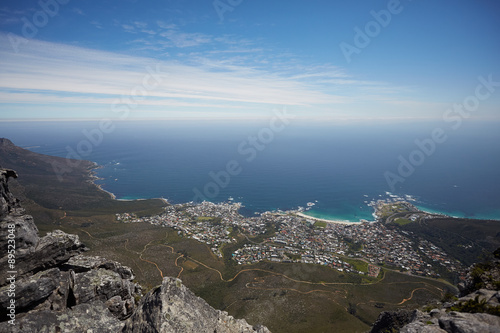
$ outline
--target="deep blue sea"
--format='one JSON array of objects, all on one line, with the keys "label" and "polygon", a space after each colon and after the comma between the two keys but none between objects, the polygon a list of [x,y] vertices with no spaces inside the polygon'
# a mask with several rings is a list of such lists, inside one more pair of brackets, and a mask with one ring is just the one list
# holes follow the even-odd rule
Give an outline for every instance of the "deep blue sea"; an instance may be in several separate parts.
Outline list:
[{"label": "deep blue sea", "polygon": [[[226,201],[230,197],[244,205],[243,214],[279,209],[295,209],[310,202],[315,203],[310,212],[314,216],[344,220],[372,219],[373,210],[366,202],[388,197],[387,191],[399,196],[410,195],[417,199],[415,204],[424,209],[462,217],[500,219],[500,122],[465,121],[457,130],[442,121],[426,122],[333,122],[315,123],[295,120],[284,128],[264,121],[156,121],[114,122],[108,133],[96,134],[100,124],[96,121],[78,122],[0,122],[0,137],[8,138],[18,145],[40,153],[65,157],[71,152],[102,166],[97,172],[103,187],[121,199],[164,197],[176,204],[202,198],[215,202]],[[392,189],[384,176],[388,172],[400,177]],[[438,142],[429,143],[436,128],[442,130]],[[408,161],[414,170],[400,167],[403,173],[397,173],[402,159]],[[415,140],[427,143],[420,149]]]}]

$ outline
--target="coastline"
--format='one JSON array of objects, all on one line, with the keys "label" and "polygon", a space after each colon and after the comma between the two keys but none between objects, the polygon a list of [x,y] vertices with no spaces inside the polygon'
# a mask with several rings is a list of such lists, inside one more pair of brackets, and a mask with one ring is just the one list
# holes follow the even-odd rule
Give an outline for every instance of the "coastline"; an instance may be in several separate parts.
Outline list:
[{"label": "coastline", "polygon": [[358,221],[360,222],[347,221],[331,220],[314,217],[300,212],[294,212],[295,215],[309,219],[322,222],[340,224],[353,225],[357,225],[362,223],[364,222]]},{"label": "coastline", "polygon": [[120,200],[118,199],[117,199],[115,195],[113,193],[106,190],[101,187],[103,186],[99,184],[95,184],[95,182],[92,183],[101,191],[104,192],[110,196],[113,200]]},{"label": "coastline", "polygon": [[494,216],[467,216],[459,212],[445,212],[417,205],[415,207],[422,212],[431,215],[435,215],[457,219],[479,220],[486,221],[500,221],[500,217],[496,215]]},{"label": "coastline", "polygon": [[89,168],[88,172],[89,182],[95,186],[98,190],[107,194],[114,200],[118,200],[115,195],[111,192],[104,189],[101,184],[96,184],[96,180],[102,179],[97,176],[95,170],[103,167],[101,166],[95,162],[89,161],[93,165]]},{"label": "coastline", "polygon": [[[105,190],[101,184],[95,184],[95,180],[101,179],[96,176],[93,170],[102,167],[94,162],[94,167],[89,170],[89,176],[91,183],[95,186],[101,191],[109,195],[113,200],[122,201],[132,201],[149,200],[144,198],[132,199],[118,199],[115,194],[109,191]],[[349,221],[331,220],[314,217],[300,212],[294,211],[293,213],[298,216],[308,219],[329,223],[341,224],[350,225],[354,225],[364,223],[364,221],[352,222],[354,221]],[[168,205],[169,204],[168,200],[162,197],[163,198],[150,198],[160,200],[164,203]]]},{"label": "coastline", "polygon": [[[118,199],[115,194],[109,191],[104,189],[102,184],[98,184],[94,181],[101,179],[96,175],[94,170],[103,167],[94,162],[90,162],[94,164],[89,170],[88,177],[89,175],[89,181],[99,190],[109,195],[112,200],[121,201],[130,201],[153,200],[160,200],[164,203],[168,205],[170,204],[168,200],[162,197],[160,198],[156,198],[146,199],[142,198],[130,199]],[[354,225],[366,222],[364,221],[360,221],[356,222],[352,221],[348,221],[332,220],[314,217],[297,211],[292,212],[298,216],[316,221],[322,221],[320,222],[330,223],[350,225]]]},{"label": "coastline", "polygon": [[153,198],[147,199],[143,198],[131,199],[121,199],[117,198],[115,194],[103,188],[103,184],[98,184],[94,181],[101,179],[96,175],[94,169],[98,169],[103,167],[101,166],[95,162],[90,162],[94,164],[93,165],[89,170],[88,176],[90,181],[98,190],[107,194],[111,197],[112,200],[121,201],[126,201],[130,202],[134,201],[153,200],[160,200],[167,205],[170,204],[167,199],[163,198]]},{"label": "coastline", "polygon": [[[172,204],[166,199],[162,197],[160,198],[144,198],[122,199],[118,198],[115,194],[103,188],[104,184],[97,184],[96,181],[102,179],[96,175],[95,170],[103,167],[95,162],[87,161],[92,164],[88,169],[88,181],[94,185],[98,190],[107,194],[112,200],[128,202],[150,200],[161,200],[166,205]],[[359,221],[341,220],[337,220],[322,218],[311,216],[299,211],[289,211],[292,213],[303,218],[326,223],[330,223],[348,225],[358,225],[362,223],[370,223],[378,221],[379,217],[377,214],[377,208],[372,214],[376,221],[371,221],[363,219]],[[437,211],[423,207],[414,205],[405,200],[402,200],[406,203],[414,206],[417,211],[427,214],[460,219],[470,219],[485,220],[500,221],[500,219],[488,217],[478,218],[458,216],[456,215]]]}]

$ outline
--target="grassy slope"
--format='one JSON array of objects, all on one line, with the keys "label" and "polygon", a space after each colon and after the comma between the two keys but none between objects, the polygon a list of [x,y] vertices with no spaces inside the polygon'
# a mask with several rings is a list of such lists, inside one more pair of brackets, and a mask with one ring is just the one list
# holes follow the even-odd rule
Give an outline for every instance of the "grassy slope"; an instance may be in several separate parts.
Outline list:
[{"label": "grassy slope", "polygon": [[439,246],[449,254],[466,265],[470,265],[481,260],[482,256],[487,256],[500,246],[500,221],[450,218],[438,218],[417,223],[411,223],[401,226],[401,230],[411,231]]}]

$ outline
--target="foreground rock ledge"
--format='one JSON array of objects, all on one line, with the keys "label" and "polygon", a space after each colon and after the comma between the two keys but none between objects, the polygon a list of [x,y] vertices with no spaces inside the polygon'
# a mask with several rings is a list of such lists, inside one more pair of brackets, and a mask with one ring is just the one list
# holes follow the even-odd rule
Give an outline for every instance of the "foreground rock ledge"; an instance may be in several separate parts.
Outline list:
[{"label": "foreground rock ledge", "polygon": [[245,333],[249,332],[264,333],[271,332],[265,327],[260,325],[252,326],[242,319],[235,319],[226,312],[214,309],[202,299],[196,296],[188,289],[183,285],[180,279],[166,277],[163,281],[162,285],[151,291],[141,300],[136,311],[133,315],[127,322],[123,332],[158,332],[162,333],[173,332],[186,333],[190,332],[205,333],[228,333],[232,332]]}]

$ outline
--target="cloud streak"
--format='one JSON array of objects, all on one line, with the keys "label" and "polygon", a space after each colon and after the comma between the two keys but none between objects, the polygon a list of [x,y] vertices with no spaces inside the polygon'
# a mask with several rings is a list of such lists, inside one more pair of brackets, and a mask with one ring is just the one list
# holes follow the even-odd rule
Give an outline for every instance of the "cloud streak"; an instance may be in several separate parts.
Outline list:
[{"label": "cloud streak", "polygon": [[[141,117],[146,114],[163,117],[184,112],[191,115],[201,113],[216,117],[267,115],[270,109],[277,106],[290,106],[307,117],[324,117],[346,116],[351,109],[355,113],[371,101],[375,107],[399,108],[409,100],[400,94],[406,90],[383,82],[358,80],[348,75],[343,68],[327,65],[302,66],[286,62],[286,55],[269,53],[246,40],[237,43],[232,37],[226,36],[215,38],[206,34],[181,32],[177,25],[159,22],[153,31],[146,22],[135,21],[117,25],[122,29],[135,35],[158,36],[158,40],[137,39],[132,43],[147,49],[165,50],[167,46],[172,48],[172,52],[179,52],[174,56],[164,56],[165,60],[86,48],[71,45],[35,40],[31,40],[17,54],[10,48],[7,35],[0,33],[0,109],[0,115],[15,106],[28,105],[46,110],[52,106],[56,109],[68,105],[68,113],[74,112],[74,118],[85,118],[81,110],[87,108],[92,113],[109,111],[114,103],[138,93],[134,89],[143,84],[144,78],[153,71],[162,76],[160,82],[154,89],[148,89],[145,97],[140,99],[138,107],[134,108],[132,117]],[[203,51],[204,47],[214,43],[226,47]],[[185,49],[193,49],[192,53],[178,53]]]},{"label": "cloud streak", "polygon": [[298,81],[266,72],[232,65],[225,68],[223,64],[211,65],[204,64],[199,66],[182,64],[178,61],[160,61],[150,58],[138,57],[54,43],[32,40],[18,53],[9,50],[6,35],[0,35],[2,65],[0,69],[0,85],[2,101],[12,103],[68,103],[75,100],[81,103],[107,103],[120,96],[130,95],[132,89],[141,83],[148,70],[156,68],[160,70],[163,80],[157,88],[148,92],[148,97],[140,104],[161,106],[228,107],[235,107],[235,103],[241,106],[270,105],[293,105],[310,106],[320,104],[333,104],[346,102],[346,98],[317,91]]}]

